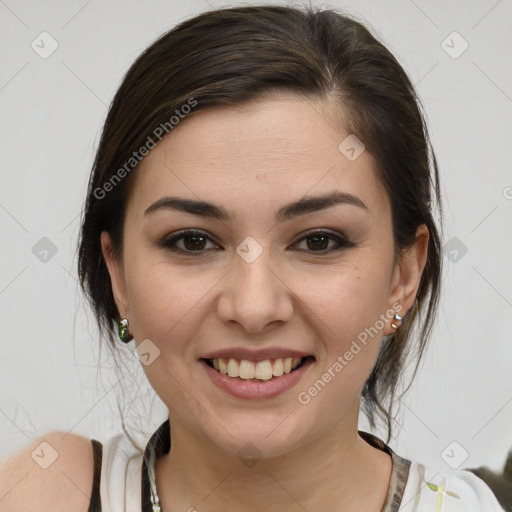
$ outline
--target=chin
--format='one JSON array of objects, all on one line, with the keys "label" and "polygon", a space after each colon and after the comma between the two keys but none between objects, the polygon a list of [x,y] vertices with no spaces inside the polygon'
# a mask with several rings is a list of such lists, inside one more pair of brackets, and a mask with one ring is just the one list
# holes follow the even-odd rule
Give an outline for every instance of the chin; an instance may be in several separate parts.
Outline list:
[{"label": "chin", "polygon": [[311,437],[308,433],[308,428],[304,421],[300,422],[290,414],[288,418],[286,414],[272,415],[264,414],[259,410],[256,414],[252,414],[247,418],[239,418],[231,423],[224,420],[221,427],[216,422],[215,432],[210,431],[204,433],[217,447],[240,458],[246,457],[263,458],[279,457],[297,449]]}]

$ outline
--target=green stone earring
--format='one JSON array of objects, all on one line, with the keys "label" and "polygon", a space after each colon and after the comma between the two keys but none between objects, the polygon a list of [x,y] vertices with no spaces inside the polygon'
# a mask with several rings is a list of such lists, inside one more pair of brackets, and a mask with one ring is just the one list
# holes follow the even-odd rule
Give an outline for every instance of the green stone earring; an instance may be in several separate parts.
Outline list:
[{"label": "green stone earring", "polygon": [[128,328],[128,320],[126,319],[122,319],[119,323],[119,336],[121,340],[125,343],[128,343],[130,340],[130,336]]}]

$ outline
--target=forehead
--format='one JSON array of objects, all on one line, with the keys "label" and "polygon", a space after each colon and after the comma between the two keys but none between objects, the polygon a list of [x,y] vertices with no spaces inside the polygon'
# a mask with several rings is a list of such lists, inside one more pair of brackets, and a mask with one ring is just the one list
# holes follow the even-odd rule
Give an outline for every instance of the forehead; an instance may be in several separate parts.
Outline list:
[{"label": "forehead", "polygon": [[349,159],[339,148],[340,144],[351,135],[330,113],[329,105],[322,101],[310,100],[291,94],[261,98],[239,106],[216,107],[194,113],[184,119],[147,155],[135,173],[129,208],[141,213],[152,202],[164,195],[178,195],[189,198],[208,200],[225,205],[228,210],[235,212],[238,207],[261,208],[268,204],[282,203],[305,196],[331,192],[337,190],[360,196],[374,214],[381,216],[388,207],[388,199],[374,172],[374,161],[369,152],[364,151],[354,160]]}]

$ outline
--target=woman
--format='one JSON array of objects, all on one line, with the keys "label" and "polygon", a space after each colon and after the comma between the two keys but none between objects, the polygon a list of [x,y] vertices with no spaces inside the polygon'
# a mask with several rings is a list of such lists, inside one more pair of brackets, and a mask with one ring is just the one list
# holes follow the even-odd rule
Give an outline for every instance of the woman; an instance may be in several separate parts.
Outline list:
[{"label": "woman", "polygon": [[[408,353],[415,355],[416,369],[429,337],[439,299],[441,270],[440,235],[434,219],[435,207],[441,208],[437,166],[414,89],[399,63],[362,25],[333,11],[264,6],[214,10],[184,22],[151,45],[130,68],[110,108],[91,176],[79,247],[79,277],[102,331],[114,345],[114,321],[122,342],[133,341],[149,382],[169,410],[169,417],[141,450],[122,435],[101,444],[78,445],[87,463],[80,462],[72,441],[53,440],[63,461],[59,469],[84,495],[78,504],[75,490],[58,494],[51,476],[33,485],[32,501],[87,511],[251,510],[433,511],[502,511],[486,484],[468,471],[440,472],[399,456],[387,446],[392,434],[393,403]],[[387,442],[357,429],[360,406],[374,427],[379,417],[389,426]],[[23,504],[20,491],[8,489],[3,511]]]}]

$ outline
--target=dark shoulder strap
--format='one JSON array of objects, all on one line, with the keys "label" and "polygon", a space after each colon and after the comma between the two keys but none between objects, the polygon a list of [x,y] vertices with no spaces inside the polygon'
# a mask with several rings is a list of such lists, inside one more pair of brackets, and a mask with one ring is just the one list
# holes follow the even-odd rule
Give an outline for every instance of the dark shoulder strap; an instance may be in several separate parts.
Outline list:
[{"label": "dark shoulder strap", "polygon": [[408,481],[411,464],[410,460],[403,458],[398,455],[382,440],[373,434],[364,431],[358,430],[360,437],[374,447],[387,453],[391,456],[392,462],[392,471],[386,500],[381,512],[397,512],[402,509],[401,504],[406,485]]},{"label": "dark shoulder strap", "polygon": [[101,512],[102,508],[101,506],[100,489],[100,483],[102,460],[102,445],[98,440],[92,439],[91,441],[93,450],[94,462],[94,467],[93,484],[92,488],[90,504],[87,512]]}]

